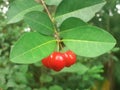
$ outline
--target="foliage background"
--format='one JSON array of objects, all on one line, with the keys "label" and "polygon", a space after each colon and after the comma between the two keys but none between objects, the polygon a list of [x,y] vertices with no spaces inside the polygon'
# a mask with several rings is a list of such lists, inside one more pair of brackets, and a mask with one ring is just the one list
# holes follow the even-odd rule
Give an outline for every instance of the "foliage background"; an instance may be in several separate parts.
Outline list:
[{"label": "foliage background", "polygon": [[[117,43],[116,48],[113,49],[111,53],[105,54],[99,57],[92,59],[94,58],[88,58],[78,57],[79,61],[78,62],[80,65],[81,70],[84,70],[80,74],[76,67],[72,73],[66,73],[64,72],[60,73],[56,73],[47,69],[42,66],[39,62],[34,64],[26,65],[15,64],[9,61],[9,57],[10,49],[11,47],[20,36],[22,33],[27,32],[30,30],[27,25],[23,22],[22,21],[16,24],[13,24],[7,25],[5,19],[6,21],[6,13],[2,11],[6,8],[4,7],[8,8],[9,4],[7,0],[1,1],[3,0],[0,0],[0,88],[4,90],[22,90],[20,89],[27,90],[119,90],[120,88],[120,70],[119,72],[120,64],[120,24],[119,26],[120,20],[119,22],[120,16],[120,1],[118,0],[107,0],[107,4],[104,7],[100,12],[96,13],[96,15],[89,23],[100,27],[103,28],[109,32],[117,39]],[[14,0],[9,0],[10,3]]]}]

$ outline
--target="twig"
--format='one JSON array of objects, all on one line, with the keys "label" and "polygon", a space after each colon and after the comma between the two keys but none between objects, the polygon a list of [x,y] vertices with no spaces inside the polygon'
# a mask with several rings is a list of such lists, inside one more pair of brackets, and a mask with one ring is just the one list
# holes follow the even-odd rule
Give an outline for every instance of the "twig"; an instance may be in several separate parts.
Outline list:
[{"label": "twig", "polygon": [[52,22],[54,23],[54,21],[46,5],[44,1],[45,0],[40,0],[42,5],[43,5],[43,6],[49,17]]},{"label": "twig", "polygon": [[[40,0],[42,5],[43,5],[43,6],[49,17],[52,23],[53,23],[55,35],[54,37],[56,38],[58,46],[59,48],[60,42],[61,41],[59,35],[59,34],[57,30],[56,24],[54,18],[52,18],[52,16],[49,11],[46,5],[44,0]],[[62,47],[62,46],[61,45],[61,47]]]}]

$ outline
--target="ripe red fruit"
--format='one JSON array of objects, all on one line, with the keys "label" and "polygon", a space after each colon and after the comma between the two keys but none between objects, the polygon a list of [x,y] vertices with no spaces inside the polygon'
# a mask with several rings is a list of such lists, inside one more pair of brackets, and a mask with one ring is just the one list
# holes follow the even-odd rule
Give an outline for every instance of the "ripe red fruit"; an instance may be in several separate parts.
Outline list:
[{"label": "ripe red fruit", "polygon": [[65,67],[65,59],[63,53],[57,52],[53,52],[50,56],[50,61],[49,61],[52,69],[56,71],[59,71]]},{"label": "ripe red fruit", "polygon": [[75,53],[74,53],[70,50],[69,50],[65,52],[64,55],[66,59],[66,61],[65,59],[66,63],[65,66],[68,67],[69,67],[76,62],[76,57]]},{"label": "ripe red fruit", "polygon": [[47,67],[48,68],[50,68],[56,71],[59,71],[65,67],[65,66],[68,67],[75,63],[76,61],[76,55],[71,51],[69,50],[64,53],[58,52],[53,52],[52,54],[47,57],[43,59],[42,60],[43,65]]},{"label": "ripe red fruit", "polygon": [[51,68],[49,61],[50,60],[50,56],[47,57],[43,59],[42,60],[43,65],[47,67],[47,68]]}]

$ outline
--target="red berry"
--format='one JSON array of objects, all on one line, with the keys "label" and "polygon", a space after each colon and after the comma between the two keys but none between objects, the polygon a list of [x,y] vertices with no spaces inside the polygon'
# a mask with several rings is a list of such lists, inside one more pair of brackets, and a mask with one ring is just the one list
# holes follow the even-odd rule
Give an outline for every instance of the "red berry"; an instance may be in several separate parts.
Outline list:
[{"label": "red berry", "polygon": [[43,59],[42,60],[43,65],[47,67],[47,68],[51,68],[49,61],[50,60],[50,56],[47,57]]},{"label": "red berry", "polygon": [[74,53],[70,50],[68,50],[68,51],[64,53],[64,55],[66,59],[66,61],[65,59],[66,63],[65,66],[68,67],[75,63],[76,61],[76,57],[75,53]]},{"label": "red berry", "polygon": [[50,64],[52,69],[56,71],[59,71],[65,67],[65,59],[63,53],[57,52],[53,52],[50,56]]},{"label": "red berry", "polygon": [[64,53],[58,52],[53,52],[52,54],[47,57],[43,59],[42,60],[43,65],[47,67],[48,68],[50,68],[56,71],[59,71],[65,67],[65,66],[68,67],[75,63],[76,61],[76,55],[71,51],[69,50]]}]

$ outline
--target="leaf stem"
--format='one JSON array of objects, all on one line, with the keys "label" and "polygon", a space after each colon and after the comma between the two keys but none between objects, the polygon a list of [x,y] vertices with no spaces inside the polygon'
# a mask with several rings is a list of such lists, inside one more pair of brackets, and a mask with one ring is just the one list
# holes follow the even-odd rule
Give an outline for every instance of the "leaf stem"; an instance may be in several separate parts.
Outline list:
[{"label": "leaf stem", "polygon": [[44,8],[48,15],[50,19],[53,24],[55,33],[56,34],[58,35],[56,24],[54,19],[50,13],[50,12],[47,7],[44,0],[40,0],[42,5],[43,5]]},{"label": "leaf stem", "polygon": [[40,0],[42,5],[43,5],[43,6],[49,17],[52,22],[54,23],[54,21],[46,5],[44,0]]},{"label": "leaf stem", "polygon": [[44,0],[40,0],[42,5],[43,5],[44,8],[48,15],[50,19],[53,24],[55,34],[54,38],[55,37],[59,48],[60,50],[59,44],[60,46],[60,41],[61,41],[59,36],[59,32],[58,34],[56,23],[54,19],[50,13],[50,12],[47,7]]}]

